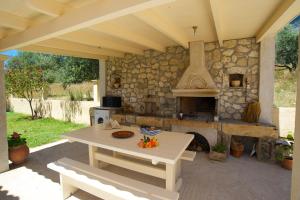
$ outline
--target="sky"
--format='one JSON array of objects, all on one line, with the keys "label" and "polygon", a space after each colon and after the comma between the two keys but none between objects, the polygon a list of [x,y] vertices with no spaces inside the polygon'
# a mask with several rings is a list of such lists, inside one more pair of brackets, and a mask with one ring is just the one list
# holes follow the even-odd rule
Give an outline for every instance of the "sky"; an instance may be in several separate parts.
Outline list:
[{"label": "sky", "polygon": [[[2,52],[0,53],[8,56],[15,56],[19,53],[18,52],[17,50],[7,50],[9,51]],[[300,15],[294,19],[291,23],[292,24],[297,27],[299,28],[300,26]]]}]

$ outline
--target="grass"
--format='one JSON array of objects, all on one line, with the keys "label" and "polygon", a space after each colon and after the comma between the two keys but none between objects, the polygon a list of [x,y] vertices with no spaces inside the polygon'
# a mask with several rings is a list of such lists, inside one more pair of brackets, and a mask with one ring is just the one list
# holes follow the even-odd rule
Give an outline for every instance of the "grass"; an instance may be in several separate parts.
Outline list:
[{"label": "grass", "polygon": [[29,116],[17,113],[7,112],[7,124],[8,128],[7,135],[13,134],[13,131],[20,133],[27,139],[27,143],[29,147],[34,147],[53,142],[61,139],[61,134],[74,130],[86,127],[86,125],[80,124],[76,124],[68,122],[61,121],[49,118],[39,119],[35,120],[31,120]]},{"label": "grass", "polygon": [[295,107],[296,103],[296,84],[297,80],[295,72],[290,72],[287,70],[276,70],[275,73],[275,97],[274,102],[277,107]]}]

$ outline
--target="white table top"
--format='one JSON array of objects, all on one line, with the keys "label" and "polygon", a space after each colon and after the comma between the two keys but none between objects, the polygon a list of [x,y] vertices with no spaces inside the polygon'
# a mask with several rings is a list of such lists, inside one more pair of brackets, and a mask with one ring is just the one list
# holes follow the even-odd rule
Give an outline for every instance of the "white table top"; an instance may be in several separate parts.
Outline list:
[{"label": "white table top", "polygon": [[[163,162],[161,163],[175,164],[190,143],[193,139],[194,135],[175,132],[171,132],[163,131],[155,137],[158,139],[159,145],[158,147],[150,148],[140,148],[137,144],[143,136],[140,132],[139,127],[130,127],[124,126],[120,129],[106,130],[100,125],[96,125],[91,127],[85,128],[68,133],[63,135],[63,137],[71,141],[75,141],[102,148],[122,153],[147,159],[152,160],[152,163]],[[112,137],[112,132],[118,131],[125,130],[134,132],[135,134],[132,138],[120,139]]]}]

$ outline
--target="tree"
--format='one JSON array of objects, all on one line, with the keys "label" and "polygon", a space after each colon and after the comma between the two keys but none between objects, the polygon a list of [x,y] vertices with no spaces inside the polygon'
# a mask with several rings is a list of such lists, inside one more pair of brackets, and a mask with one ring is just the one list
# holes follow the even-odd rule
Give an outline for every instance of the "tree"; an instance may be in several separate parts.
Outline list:
[{"label": "tree", "polygon": [[18,67],[10,69],[7,70],[5,75],[6,79],[6,87],[9,93],[16,96],[23,98],[25,98],[29,103],[31,111],[31,116],[34,120],[37,116],[36,112],[33,109],[32,102],[34,97],[40,95],[41,97],[43,90],[47,87],[47,83],[43,75],[43,71],[40,67],[34,66],[21,66],[23,67]]},{"label": "tree", "polygon": [[59,82],[57,83],[62,83],[64,87],[65,87],[73,83],[79,83],[90,80],[98,79],[99,75],[99,65],[98,60],[81,58],[54,55],[38,53],[26,52],[19,52],[19,54],[8,61],[5,67],[9,69],[14,68],[19,68],[25,66],[40,66],[43,70],[44,76],[48,83]]},{"label": "tree", "polygon": [[298,48],[298,36],[299,32],[297,28],[290,24],[283,28],[283,30],[278,33],[276,39],[276,66],[279,67],[283,67],[289,69],[290,71],[294,71],[296,69],[297,65],[298,53],[297,54]]}]

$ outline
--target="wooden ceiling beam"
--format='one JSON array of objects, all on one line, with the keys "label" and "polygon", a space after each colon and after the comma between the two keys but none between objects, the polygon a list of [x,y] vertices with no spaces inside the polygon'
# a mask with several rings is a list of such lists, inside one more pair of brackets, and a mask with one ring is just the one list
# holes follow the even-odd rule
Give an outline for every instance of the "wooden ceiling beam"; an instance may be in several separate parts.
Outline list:
[{"label": "wooden ceiling beam", "polygon": [[163,52],[165,51],[165,47],[157,42],[148,39],[148,37],[130,30],[128,29],[130,28],[120,24],[114,24],[115,23],[111,22],[108,23],[96,25],[90,28],[93,30],[107,34],[117,38],[125,40],[129,42],[131,42],[149,49],[153,49],[158,51]]},{"label": "wooden ceiling beam", "polygon": [[125,52],[142,55],[143,54],[143,50],[132,47],[125,45],[123,45],[113,40],[107,39],[109,38],[104,38],[96,32],[92,30],[80,30],[82,31],[78,31],[66,34],[59,37],[61,39],[62,39],[73,42],[77,42],[79,43],[88,45],[102,48],[115,50],[118,51]]},{"label": "wooden ceiling beam", "polygon": [[[106,0],[104,1],[97,1],[94,3],[89,4],[81,8],[72,10],[48,22],[31,27],[24,31],[14,35],[5,38],[0,41],[0,51],[11,49],[15,49],[26,46],[31,45],[35,43],[62,35],[70,32],[79,30],[100,23],[117,18],[123,16],[158,6],[167,3],[174,1],[175,0],[121,0],[123,1],[115,0]],[[6,17],[1,21],[7,21]]]},{"label": "wooden ceiling beam", "polygon": [[73,50],[79,51],[85,53],[91,54],[95,54],[100,56],[102,55],[107,56],[122,57],[125,55],[121,52],[120,52],[104,49],[100,49],[96,47],[77,43],[55,38],[56,39],[52,39],[36,43],[36,45],[46,47],[58,49],[61,49],[71,51],[75,51]]},{"label": "wooden ceiling beam", "polygon": [[167,18],[152,10],[148,10],[143,12],[135,13],[134,16],[135,16],[142,21],[147,24],[154,28],[156,30],[163,34],[178,44],[186,48],[190,47],[189,46],[188,44],[189,42],[188,38],[184,32],[173,23],[167,19]]},{"label": "wooden ceiling beam", "polygon": [[221,13],[220,7],[218,5],[218,0],[209,0],[211,14],[212,22],[214,25],[214,29],[215,27],[216,34],[220,47],[224,46],[223,45],[223,41],[224,39],[223,35],[223,31],[221,19],[220,13]]},{"label": "wooden ceiling beam", "polygon": [[26,19],[9,13],[8,12],[0,11],[0,26],[2,26],[8,28],[19,30],[25,30],[29,25],[29,20]]},{"label": "wooden ceiling beam", "polygon": [[59,3],[54,0],[48,1],[50,0],[26,0],[26,4],[32,9],[39,12],[53,17],[57,17],[61,15],[63,12],[64,8],[63,4]]},{"label": "wooden ceiling beam", "polygon": [[54,48],[45,47],[37,45],[31,45],[29,46],[23,47],[18,50],[25,51],[34,52],[38,53],[42,53],[58,55],[66,56],[70,56],[83,58],[96,59],[105,59],[108,57],[99,55],[86,53],[78,51],[72,50],[74,51],[69,50]]},{"label": "wooden ceiling beam", "polygon": [[256,40],[257,42],[261,42],[265,37],[269,35],[276,34],[277,32],[291,21],[300,14],[300,9],[299,11],[300,5],[300,0],[283,0],[282,2],[276,9],[270,17],[269,17],[258,31],[256,35]]}]

